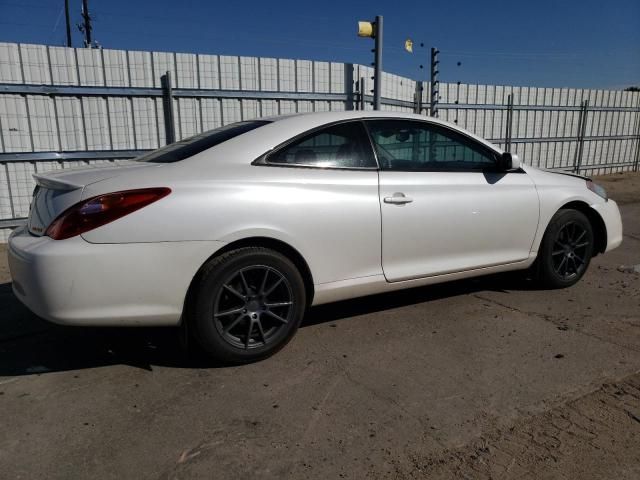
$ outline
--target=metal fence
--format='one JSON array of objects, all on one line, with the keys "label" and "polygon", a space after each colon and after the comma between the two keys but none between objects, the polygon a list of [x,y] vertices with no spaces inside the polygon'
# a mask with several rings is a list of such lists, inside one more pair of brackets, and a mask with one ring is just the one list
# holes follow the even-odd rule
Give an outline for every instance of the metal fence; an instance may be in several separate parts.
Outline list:
[{"label": "metal fence", "polygon": [[[0,242],[27,214],[33,184],[32,173],[130,158],[165,144],[173,135],[177,140],[235,121],[285,113],[371,108],[372,68],[360,65],[283,59],[95,49],[77,49],[39,45],[0,43]],[[616,91],[453,84],[440,84],[439,115],[514,152],[534,166],[572,170],[589,174],[638,169],[640,142],[640,93]],[[382,83],[382,109],[427,113],[429,84],[386,73]]]}]

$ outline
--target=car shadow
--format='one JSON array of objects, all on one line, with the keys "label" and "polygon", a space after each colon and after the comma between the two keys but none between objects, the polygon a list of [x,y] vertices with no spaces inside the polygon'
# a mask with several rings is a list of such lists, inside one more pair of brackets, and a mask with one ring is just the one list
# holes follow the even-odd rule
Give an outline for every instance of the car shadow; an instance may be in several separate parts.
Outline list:
[{"label": "car shadow", "polygon": [[[150,371],[156,366],[179,368],[215,368],[224,367],[187,350],[180,341],[179,328],[113,328],[67,327],[51,324],[39,318],[22,305],[12,292],[10,283],[0,284],[0,377],[7,377],[86,369],[119,364],[132,366]],[[323,305],[311,308],[303,320],[301,328],[337,321],[347,321],[352,317],[483,291],[535,290],[532,282],[515,275],[503,274],[375,295]]]}]

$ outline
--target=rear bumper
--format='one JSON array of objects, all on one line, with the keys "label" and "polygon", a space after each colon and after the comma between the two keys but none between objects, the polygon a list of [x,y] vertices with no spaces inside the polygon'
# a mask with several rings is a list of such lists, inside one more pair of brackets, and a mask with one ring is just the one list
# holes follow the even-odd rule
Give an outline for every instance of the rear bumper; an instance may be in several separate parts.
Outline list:
[{"label": "rear bumper", "polygon": [[617,203],[614,201],[609,199],[609,200],[600,204],[592,205],[592,207],[599,213],[605,224],[607,235],[607,243],[605,251],[606,252],[618,247],[622,243],[623,237],[623,229],[621,217]]},{"label": "rear bumper", "polygon": [[206,260],[225,243],[215,241],[112,244],[92,244],[78,237],[57,241],[47,237],[34,237],[21,227],[9,237],[8,248],[9,265],[15,294],[33,313],[51,322],[68,325],[107,326],[155,326],[179,324],[187,291],[193,277]]}]

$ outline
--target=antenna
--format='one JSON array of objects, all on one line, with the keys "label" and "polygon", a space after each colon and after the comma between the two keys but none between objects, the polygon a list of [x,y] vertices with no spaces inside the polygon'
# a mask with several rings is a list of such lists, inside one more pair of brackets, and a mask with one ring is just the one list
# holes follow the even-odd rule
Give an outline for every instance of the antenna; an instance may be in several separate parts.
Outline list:
[{"label": "antenna", "polygon": [[92,33],[91,19],[88,8],[88,0],[82,0],[82,12],[83,24],[78,24],[78,28],[84,35],[84,46],[88,48],[92,48],[92,44],[91,31]]}]

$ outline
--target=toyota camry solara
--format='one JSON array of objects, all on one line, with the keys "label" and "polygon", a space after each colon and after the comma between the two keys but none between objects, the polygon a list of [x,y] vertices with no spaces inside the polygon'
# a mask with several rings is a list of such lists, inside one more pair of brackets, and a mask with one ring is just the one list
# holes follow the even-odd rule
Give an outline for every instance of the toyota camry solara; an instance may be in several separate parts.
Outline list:
[{"label": "toyota camry solara", "polygon": [[234,123],[178,142],[123,164],[37,174],[28,225],[13,232],[9,240],[9,259],[15,295],[39,316],[60,324],[101,326],[181,325],[196,344],[218,360],[239,363],[261,359],[282,348],[295,333],[308,306],[383,292],[510,270],[527,270],[544,288],[570,287],[584,275],[592,256],[617,247],[623,239],[619,209],[602,188],[584,177],[543,171],[520,163],[519,158],[456,126],[424,116],[396,113],[355,111],[295,115]]}]

